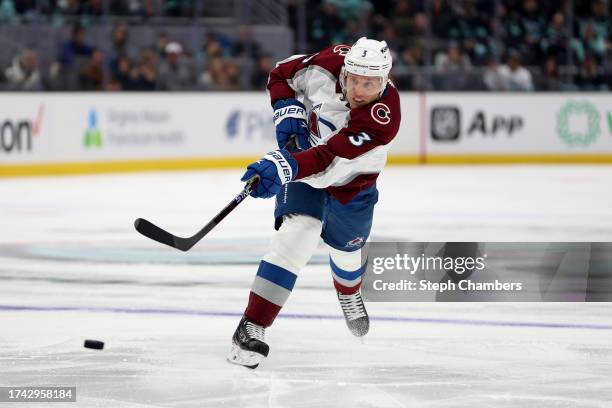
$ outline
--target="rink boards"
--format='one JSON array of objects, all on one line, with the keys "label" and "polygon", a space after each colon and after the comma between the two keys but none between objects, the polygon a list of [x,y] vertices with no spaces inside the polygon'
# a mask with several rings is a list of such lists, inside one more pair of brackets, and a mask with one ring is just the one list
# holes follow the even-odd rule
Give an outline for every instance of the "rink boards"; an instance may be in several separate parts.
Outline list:
[{"label": "rink boards", "polygon": [[[0,176],[178,169],[242,167],[275,147],[274,127],[271,118],[272,110],[264,92],[213,93],[4,93],[0,97]],[[612,97],[602,94],[582,93],[516,94],[466,93],[401,93],[402,109],[402,125],[390,152],[389,163],[394,164],[543,163],[612,163]]]}]

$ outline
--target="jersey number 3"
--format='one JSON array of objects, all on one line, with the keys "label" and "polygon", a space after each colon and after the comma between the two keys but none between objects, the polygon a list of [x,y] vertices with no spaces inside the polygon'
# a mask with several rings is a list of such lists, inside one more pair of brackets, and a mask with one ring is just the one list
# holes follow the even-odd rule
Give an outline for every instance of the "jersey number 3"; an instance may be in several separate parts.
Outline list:
[{"label": "jersey number 3", "polygon": [[367,134],[365,132],[361,132],[361,133],[357,135],[349,136],[349,142],[355,146],[359,146],[363,145],[364,141],[371,141],[371,137]]}]

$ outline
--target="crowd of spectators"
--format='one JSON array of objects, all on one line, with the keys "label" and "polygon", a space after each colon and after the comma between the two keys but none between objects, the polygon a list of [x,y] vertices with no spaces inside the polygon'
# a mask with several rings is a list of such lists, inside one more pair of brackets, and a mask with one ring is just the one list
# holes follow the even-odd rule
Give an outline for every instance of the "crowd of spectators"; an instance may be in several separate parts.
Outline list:
[{"label": "crowd of spectators", "polygon": [[524,91],[609,90],[612,85],[612,24],[609,19],[612,9],[612,2],[604,0],[458,0],[400,0],[394,1],[322,0],[315,12],[310,15],[308,25],[310,43],[314,50],[334,42],[351,42],[363,35],[386,40],[395,54],[394,77],[399,88],[404,89]]},{"label": "crowd of spectators", "polygon": [[159,1],[149,0],[27,0],[2,0],[0,6],[0,21],[9,22],[23,22],[38,21],[42,18],[50,18],[56,21],[75,16],[86,16],[99,17],[105,15],[111,15],[140,18],[144,20],[159,14],[164,16],[175,17],[185,15],[195,17],[197,1],[193,0],[165,0]]},{"label": "crowd of spectators", "polygon": [[[236,38],[232,41],[224,36],[213,33],[206,34],[198,50],[188,50],[181,43],[163,31],[158,32],[157,37],[149,46],[140,49],[131,45],[128,24],[120,23],[113,28],[110,40],[111,51],[104,52],[86,40],[87,28],[77,22],[72,26],[70,36],[57,50],[57,59],[51,63],[48,70],[43,71],[38,61],[37,53],[31,49],[23,49],[0,74],[0,86],[6,90],[83,90],[90,91],[113,90],[142,91],[165,90],[171,91],[265,89],[268,74],[275,64],[272,57],[262,51],[260,45],[252,40],[247,26],[240,27]],[[240,72],[247,68],[250,75],[243,79]]]},{"label": "crowd of spectators", "polygon": [[[366,0],[309,0],[306,9],[307,51],[316,51],[332,43],[352,43],[363,35],[386,40],[394,54],[393,78],[398,88],[405,90],[563,91],[568,90],[605,91],[612,87],[612,24],[610,20],[612,1],[599,0]],[[193,50],[161,29],[148,47],[134,47],[130,42],[130,28],[134,21],[116,23],[111,35],[112,51],[103,52],[98,45],[86,41],[87,27],[79,17],[73,24],[70,37],[57,51],[57,59],[48,67],[42,68],[35,48],[21,49],[0,72],[1,88],[13,90],[219,90],[264,89],[275,60],[254,38],[248,25],[237,26],[233,38],[209,31],[202,39],[200,46]],[[24,23],[46,16],[53,20],[60,17],[115,15],[145,19],[156,14],[186,18],[206,14],[199,2],[192,0],[0,0],[0,25],[12,22]],[[291,27],[297,27],[297,19],[301,17],[300,0],[285,0]]]}]

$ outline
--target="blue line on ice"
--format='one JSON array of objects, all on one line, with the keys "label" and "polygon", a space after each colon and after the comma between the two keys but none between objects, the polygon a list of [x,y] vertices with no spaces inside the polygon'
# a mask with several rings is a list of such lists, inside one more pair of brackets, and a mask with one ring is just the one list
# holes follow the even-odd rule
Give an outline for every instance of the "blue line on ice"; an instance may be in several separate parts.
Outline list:
[{"label": "blue line on ice", "polygon": [[[472,319],[426,318],[395,316],[370,316],[372,321],[380,321],[414,323],[461,325],[486,326],[517,327],[544,328],[575,329],[598,330],[612,330],[612,325],[602,324],[592,324],[570,323],[511,321],[480,320]],[[243,313],[231,312],[190,310],[184,309],[142,309],[95,307],[55,307],[8,305],[0,305],[0,311],[24,311],[47,312],[80,312],[105,313],[152,314],[187,315],[217,317],[240,317]],[[322,320],[342,320],[343,316],[311,314],[289,314],[279,314],[279,318]]]}]

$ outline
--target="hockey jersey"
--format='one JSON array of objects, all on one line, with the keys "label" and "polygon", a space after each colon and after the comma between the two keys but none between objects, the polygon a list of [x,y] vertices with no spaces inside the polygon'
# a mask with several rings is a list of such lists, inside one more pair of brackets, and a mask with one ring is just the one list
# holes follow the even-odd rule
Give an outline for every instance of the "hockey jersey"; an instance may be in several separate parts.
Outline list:
[{"label": "hockey jersey", "polygon": [[390,144],[398,132],[401,118],[399,93],[389,80],[381,98],[368,105],[351,109],[347,101],[343,99],[339,78],[346,54],[351,46],[341,44],[329,47],[317,53],[308,55],[295,55],[281,62],[271,71],[267,87],[272,104],[281,99],[295,98],[304,104],[309,115],[310,142],[313,148],[292,154],[298,163],[298,173],[296,179],[317,188],[325,188],[341,203],[346,204],[358,193],[374,184],[378,175],[385,165]]}]

